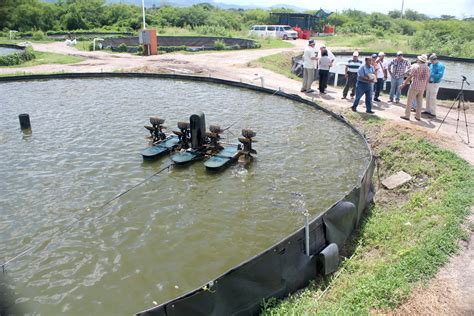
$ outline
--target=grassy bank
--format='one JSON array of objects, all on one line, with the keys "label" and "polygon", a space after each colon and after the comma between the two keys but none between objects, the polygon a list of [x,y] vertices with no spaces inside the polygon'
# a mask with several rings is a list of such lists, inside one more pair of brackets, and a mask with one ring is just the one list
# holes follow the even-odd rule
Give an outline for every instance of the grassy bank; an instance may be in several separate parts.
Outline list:
[{"label": "grassy bank", "polygon": [[54,53],[42,52],[35,51],[36,58],[27,62],[23,63],[20,65],[12,66],[8,66],[4,68],[17,68],[34,66],[46,64],[72,64],[80,62],[86,59],[82,57],[72,56]]},{"label": "grassy bank", "polygon": [[249,63],[249,66],[261,67],[283,75],[296,80],[300,80],[302,79],[290,72],[292,67],[291,58],[293,57],[292,53],[286,52],[284,53],[280,53],[267,56],[263,57]]},{"label": "grassy bank", "polygon": [[442,149],[427,140],[426,136],[391,124],[375,117],[371,118],[367,121],[357,114],[348,114],[350,120],[364,129],[370,140],[371,145],[378,156],[379,172],[381,179],[402,170],[411,174],[414,178],[411,182],[393,191],[388,191],[379,187],[376,197],[376,202],[367,212],[367,216],[349,247],[353,256],[343,262],[341,268],[335,275],[315,281],[311,286],[281,302],[266,302],[263,311],[264,315],[356,313],[363,314],[380,311],[385,312],[392,310],[406,299],[412,289],[432,277],[438,270],[458,248],[456,243],[468,234],[462,224],[474,200],[474,168],[453,153]]},{"label": "grassy bank", "polygon": [[339,34],[334,36],[319,38],[323,41],[330,47],[336,47],[347,48],[351,50],[355,50],[377,52],[382,51],[388,53],[395,53],[400,50],[406,53],[416,54],[419,53],[425,53],[421,50],[418,50],[410,46],[410,36],[404,36],[400,35],[384,38],[378,37],[374,35],[349,35]]}]

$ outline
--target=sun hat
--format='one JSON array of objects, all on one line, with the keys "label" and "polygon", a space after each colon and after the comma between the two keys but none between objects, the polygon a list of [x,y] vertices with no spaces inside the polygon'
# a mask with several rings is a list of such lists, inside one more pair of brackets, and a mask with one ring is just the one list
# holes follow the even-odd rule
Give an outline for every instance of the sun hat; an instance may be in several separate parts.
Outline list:
[{"label": "sun hat", "polygon": [[379,57],[384,56],[385,56],[384,52],[379,52],[378,55]]},{"label": "sun hat", "polygon": [[426,63],[427,61],[427,56],[423,54],[424,55],[421,55],[417,56],[417,60],[422,61],[420,62]]},{"label": "sun hat", "polygon": [[403,55],[403,52],[402,51],[398,51],[396,55],[398,56]]},{"label": "sun hat", "polygon": [[429,58],[430,60],[434,60],[438,59],[437,55],[434,53],[432,54],[431,54]]},{"label": "sun hat", "polygon": [[353,56],[359,56],[359,52],[358,51],[354,51],[352,55]]}]

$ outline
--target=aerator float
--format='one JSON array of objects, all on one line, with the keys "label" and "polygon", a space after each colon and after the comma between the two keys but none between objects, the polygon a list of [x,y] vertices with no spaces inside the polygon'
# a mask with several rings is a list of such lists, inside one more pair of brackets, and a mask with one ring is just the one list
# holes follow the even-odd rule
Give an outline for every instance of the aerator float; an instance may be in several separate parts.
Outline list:
[{"label": "aerator float", "polygon": [[141,152],[144,159],[152,159],[160,157],[164,154],[170,152],[171,154],[170,159],[177,165],[185,165],[198,160],[205,159],[204,165],[207,170],[213,171],[220,170],[238,160],[240,164],[248,164],[253,160],[253,155],[257,153],[252,147],[252,143],[257,142],[253,139],[256,135],[255,131],[248,129],[242,129],[242,136],[238,138],[240,144],[236,144],[223,142],[221,135],[228,129],[222,129],[220,125],[209,125],[209,131],[206,131],[205,116],[203,112],[191,115],[189,122],[180,121],[177,125],[179,130],[174,130],[172,135],[166,135],[162,130],[166,128],[163,124],[165,120],[158,117],[150,117],[151,126],[144,126],[150,133],[152,141],[152,145]]},{"label": "aerator float", "polygon": [[163,131],[166,127],[162,124],[166,121],[158,117],[150,117],[150,122],[152,126],[147,125],[143,126],[150,132],[150,137],[152,141],[152,146],[144,149],[141,153],[144,159],[154,159],[163,155],[169,152],[178,145],[179,141],[179,137],[174,135],[166,135]]}]

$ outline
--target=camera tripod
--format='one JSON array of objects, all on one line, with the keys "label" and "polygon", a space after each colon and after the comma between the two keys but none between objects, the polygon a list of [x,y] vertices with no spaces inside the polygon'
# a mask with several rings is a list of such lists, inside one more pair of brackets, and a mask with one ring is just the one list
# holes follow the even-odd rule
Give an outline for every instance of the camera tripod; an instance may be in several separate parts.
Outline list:
[{"label": "camera tripod", "polygon": [[457,102],[457,107],[458,113],[456,127],[456,133],[458,133],[458,129],[460,118],[460,112],[462,107],[462,109],[464,114],[465,122],[467,137],[467,144],[469,144],[470,143],[468,127],[468,123],[467,119],[465,102],[463,90],[464,84],[470,85],[470,84],[465,76],[462,76],[462,81],[461,88],[451,107],[450,108],[442,121],[439,126],[436,132],[437,133],[446,119],[450,112],[456,104]]}]

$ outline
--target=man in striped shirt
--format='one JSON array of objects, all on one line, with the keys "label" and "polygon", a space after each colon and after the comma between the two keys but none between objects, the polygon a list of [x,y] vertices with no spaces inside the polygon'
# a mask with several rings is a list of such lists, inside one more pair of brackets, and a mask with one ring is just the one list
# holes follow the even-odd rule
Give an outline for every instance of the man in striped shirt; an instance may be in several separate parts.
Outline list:
[{"label": "man in striped shirt", "polygon": [[408,92],[407,101],[405,112],[405,116],[401,116],[401,118],[406,120],[410,120],[410,113],[413,101],[416,97],[416,105],[417,103],[415,118],[418,122],[421,118],[421,112],[423,99],[423,95],[429,80],[430,74],[430,68],[426,65],[427,61],[427,55],[421,55],[417,57],[417,63],[411,67],[409,76],[405,80],[400,87],[401,89],[411,81],[411,84]]},{"label": "man in striped shirt", "polygon": [[357,79],[357,72],[359,68],[362,64],[362,61],[358,59],[359,54],[358,51],[354,51],[353,56],[353,58],[348,60],[345,69],[345,75],[346,83],[343,91],[343,95],[342,99],[346,99],[349,89],[352,88],[350,96],[351,96],[351,100],[353,98],[355,94],[355,90]]},{"label": "man in striped shirt", "polygon": [[399,51],[396,58],[391,61],[388,67],[388,71],[390,75],[391,79],[391,87],[389,97],[389,102],[394,102],[394,96],[397,104],[400,100],[401,90],[400,86],[403,81],[406,72],[410,66],[410,62],[407,59],[403,58],[403,52]]}]

